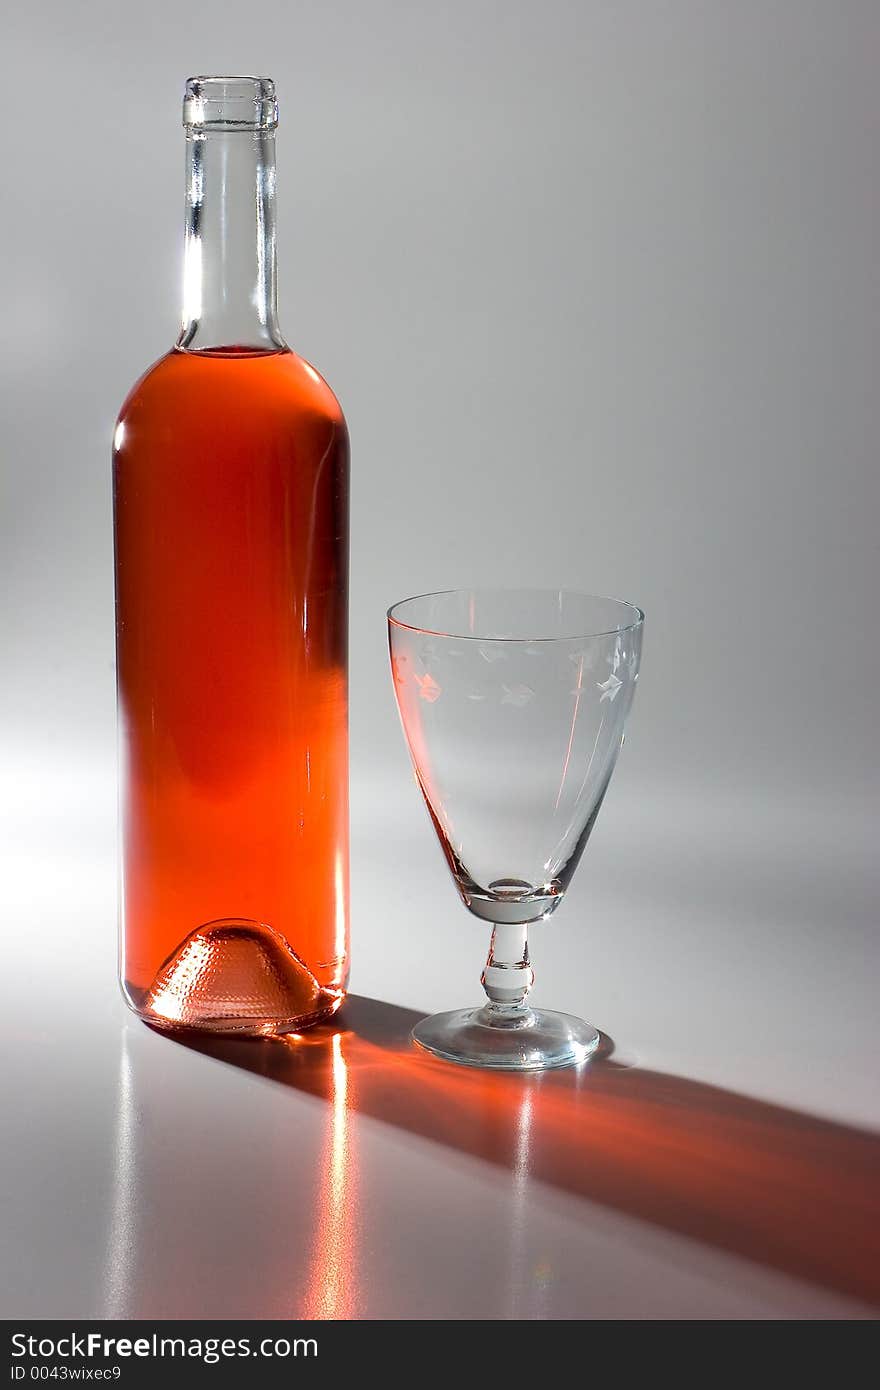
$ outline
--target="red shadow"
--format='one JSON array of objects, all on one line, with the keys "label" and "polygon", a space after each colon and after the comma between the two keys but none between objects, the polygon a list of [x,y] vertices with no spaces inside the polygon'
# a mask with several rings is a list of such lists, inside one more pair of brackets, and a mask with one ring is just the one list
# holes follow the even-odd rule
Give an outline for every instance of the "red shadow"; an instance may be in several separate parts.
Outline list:
[{"label": "red shadow", "polygon": [[532,1094],[528,1172],[536,1179],[809,1282],[880,1306],[880,1137],[694,1081],[614,1064],[610,1039],[587,1067],[527,1077],[462,1068],[437,1061],[411,1047],[409,1033],[420,1014],[374,1000],[351,995],[333,1023],[296,1038],[257,1040],[178,1035],[176,1040],[213,1058],[331,1101],[335,1094],[334,1050],[345,1058],[347,1106],[363,1114],[510,1169],[522,1165],[517,1123],[526,1087]]}]

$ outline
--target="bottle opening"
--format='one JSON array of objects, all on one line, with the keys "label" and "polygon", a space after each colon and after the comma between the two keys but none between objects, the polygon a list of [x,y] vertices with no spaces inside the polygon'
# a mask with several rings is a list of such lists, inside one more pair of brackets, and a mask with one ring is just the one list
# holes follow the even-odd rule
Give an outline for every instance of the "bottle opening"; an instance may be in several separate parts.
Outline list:
[{"label": "bottle opening", "polygon": [[183,104],[183,123],[187,130],[274,130],[279,122],[274,82],[268,77],[238,76],[197,76],[186,80]]}]

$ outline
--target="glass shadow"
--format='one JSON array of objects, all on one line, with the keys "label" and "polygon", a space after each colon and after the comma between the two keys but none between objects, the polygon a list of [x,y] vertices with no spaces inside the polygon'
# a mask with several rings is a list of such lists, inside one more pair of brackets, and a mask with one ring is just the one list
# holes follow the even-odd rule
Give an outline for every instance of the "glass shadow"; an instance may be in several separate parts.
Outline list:
[{"label": "glass shadow", "polygon": [[518,1125],[525,1090],[530,1093],[531,1135],[527,1152],[529,1177],[808,1282],[880,1306],[880,1136],[695,1081],[616,1063],[607,1036],[593,1060],[582,1068],[525,1076],[466,1069],[441,1062],[411,1047],[410,1032],[420,1013],[369,998],[351,996],[333,1022],[288,1040],[176,1035],[174,1041],[216,1060],[338,1105],[339,1054],[345,1056],[345,1107],[520,1174],[523,1160]]}]

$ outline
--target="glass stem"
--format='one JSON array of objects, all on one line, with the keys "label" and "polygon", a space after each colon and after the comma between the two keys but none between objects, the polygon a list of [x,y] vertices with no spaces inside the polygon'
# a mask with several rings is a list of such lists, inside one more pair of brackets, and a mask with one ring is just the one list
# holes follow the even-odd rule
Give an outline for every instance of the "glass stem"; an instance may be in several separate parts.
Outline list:
[{"label": "glass stem", "polygon": [[530,962],[527,937],[527,924],[498,924],[494,926],[487,962],[482,975],[482,983],[489,1000],[486,1011],[499,1018],[523,1015],[528,1012],[526,997],[533,983],[534,975]]}]

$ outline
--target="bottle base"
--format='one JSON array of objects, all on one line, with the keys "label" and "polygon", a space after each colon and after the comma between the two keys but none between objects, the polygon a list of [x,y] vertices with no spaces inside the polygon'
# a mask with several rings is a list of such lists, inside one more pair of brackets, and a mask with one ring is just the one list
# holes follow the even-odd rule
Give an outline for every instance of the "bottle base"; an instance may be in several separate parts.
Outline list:
[{"label": "bottle base", "polygon": [[162,1030],[261,1036],[289,1034],[305,1029],[333,1015],[343,1001],[345,991],[323,988],[280,933],[264,923],[242,919],[225,919],[204,924],[191,933],[162,965],[148,989],[139,989],[123,980],[123,993],[128,1004],[144,1021]]},{"label": "bottle base", "polygon": [[302,1032],[328,1020],[338,1011],[345,999],[345,990],[335,994],[326,991],[326,1004],[308,1015],[283,1018],[225,1017],[206,1017],[190,1022],[170,1019],[138,1003],[136,997],[138,993],[128,982],[122,982],[122,992],[127,1006],[146,1024],[160,1031],[172,1034],[202,1034],[260,1038],[288,1036]]}]

